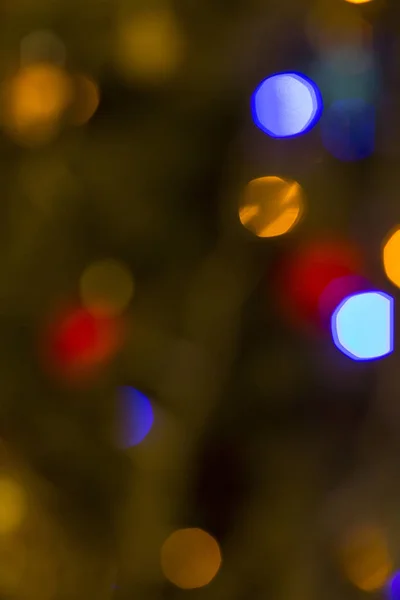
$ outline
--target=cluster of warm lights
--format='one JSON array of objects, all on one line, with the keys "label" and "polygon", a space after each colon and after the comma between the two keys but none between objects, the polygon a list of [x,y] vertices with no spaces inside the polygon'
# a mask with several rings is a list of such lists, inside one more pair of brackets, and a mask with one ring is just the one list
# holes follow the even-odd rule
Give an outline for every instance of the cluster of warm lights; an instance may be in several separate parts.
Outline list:
[{"label": "cluster of warm lights", "polygon": [[38,146],[48,143],[54,139],[65,124],[82,125],[88,122],[97,110],[100,101],[99,88],[91,78],[83,74],[72,75],[64,68],[65,49],[61,41],[50,32],[34,32],[22,40],[21,49],[20,68],[3,82],[2,99],[0,110],[1,123],[4,130],[14,141],[25,146]]}]

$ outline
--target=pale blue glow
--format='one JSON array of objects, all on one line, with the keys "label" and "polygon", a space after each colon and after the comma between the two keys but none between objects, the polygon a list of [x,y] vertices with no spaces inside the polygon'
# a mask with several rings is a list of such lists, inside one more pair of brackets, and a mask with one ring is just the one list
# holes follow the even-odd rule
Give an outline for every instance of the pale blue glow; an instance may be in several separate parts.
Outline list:
[{"label": "pale blue glow", "polygon": [[392,297],[382,292],[369,291],[356,294],[348,297],[341,303],[333,314],[331,324],[333,338],[336,346],[345,354],[354,360],[370,360],[382,357],[393,351],[394,307],[394,301]]},{"label": "pale blue glow", "polygon": [[119,426],[119,441],[122,447],[128,448],[138,444],[147,436],[153,424],[154,419],[152,407],[150,401],[144,394],[132,387],[126,386],[119,389],[119,417],[120,421]]},{"label": "pale blue glow", "polygon": [[252,114],[255,124],[263,131],[273,137],[292,137],[309,131],[316,123],[321,115],[322,109],[322,97],[316,84],[302,74],[291,72],[274,74],[264,80],[255,91],[252,98]]}]

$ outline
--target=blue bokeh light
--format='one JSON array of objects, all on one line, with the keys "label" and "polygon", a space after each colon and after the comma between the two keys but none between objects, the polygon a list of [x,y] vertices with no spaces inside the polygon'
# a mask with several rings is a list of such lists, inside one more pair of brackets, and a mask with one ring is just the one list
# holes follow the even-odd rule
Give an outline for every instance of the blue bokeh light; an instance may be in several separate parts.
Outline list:
[{"label": "blue bokeh light", "polygon": [[264,132],[272,137],[280,138],[293,137],[307,132],[316,124],[321,115],[323,107],[322,96],[316,84],[306,76],[295,72],[285,72],[272,75],[261,82],[253,94],[252,99],[252,114],[255,124]]},{"label": "blue bokeh light", "polygon": [[118,398],[119,406],[119,441],[122,447],[127,448],[137,445],[145,438],[151,429],[154,421],[153,411],[150,400],[141,392],[134,388],[129,386],[125,386],[119,389],[119,394]]},{"label": "blue bokeh light", "polygon": [[394,301],[392,297],[382,292],[370,291],[352,295],[346,298],[338,307],[333,314],[331,322],[332,335],[337,348],[352,359],[359,361],[372,360],[385,356],[393,351],[394,309]]},{"label": "blue bokeh light", "polygon": [[339,160],[346,162],[356,161],[367,158],[373,153],[375,144],[375,110],[374,106],[358,98],[347,98],[349,99],[338,100],[332,103],[325,112],[324,117],[321,123],[321,132],[323,145],[330,154]]},{"label": "blue bokeh light", "polygon": [[390,600],[400,600],[400,573],[398,570],[392,577],[389,581],[387,587],[387,595],[389,599]]}]

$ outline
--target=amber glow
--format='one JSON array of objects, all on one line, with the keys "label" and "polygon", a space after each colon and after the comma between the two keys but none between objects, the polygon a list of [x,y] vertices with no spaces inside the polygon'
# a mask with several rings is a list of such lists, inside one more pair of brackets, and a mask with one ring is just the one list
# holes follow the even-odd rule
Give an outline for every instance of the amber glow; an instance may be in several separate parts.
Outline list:
[{"label": "amber glow", "polygon": [[74,79],[74,100],[71,109],[71,121],[73,125],[83,125],[89,121],[95,113],[100,103],[100,93],[99,88],[95,81],[85,75],[77,75]]},{"label": "amber glow", "polygon": [[25,516],[27,507],[26,506],[25,494],[22,488],[17,482],[10,478],[6,477],[0,477],[0,534],[6,534],[15,531],[21,524]]},{"label": "amber glow", "polygon": [[239,217],[242,224],[255,235],[262,238],[279,236],[291,230],[299,220],[302,214],[304,206],[303,192],[298,182],[287,181],[278,177],[271,176],[253,180],[247,185],[239,211]]},{"label": "amber glow", "polygon": [[385,243],[383,249],[383,262],[385,271],[388,278],[398,287],[400,287],[400,226],[391,234]]},{"label": "amber glow", "polygon": [[379,528],[371,526],[366,526],[352,531],[344,541],[341,551],[341,557],[344,570],[349,580],[357,587],[366,592],[371,592],[382,588],[385,584],[392,570],[392,565],[386,539],[384,533]]},{"label": "amber glow", "polygon": [[122,263],[115,260],[110,259],[96,262],[90,265],[83,273],[80,284],[82,303],[92,314],[101,314],[111,316],[120,314],[128,305],[133,295],[134,287],[133,279],[130,271],[128,267]]},{"label": "amber glow", "polygon": [[216,576],[221,564],[221,556],[218,544],[214,538],[203,530],[195,528],[176,530],[165,542],[162,547],[161,554],[161,566],[165,577],[178,587],[184,589],[191,589],[203,587],[209,583]]},{"label": "amber glow", "polygon": [[169,11],[161,10],[149,10],[134,15],[132,18],[123,20],[118,31],[116,49],[116,65],[122,75],[130,79],[136,79],[148,81],[157,81],[173,74],[181,61],[183,46],[182,35],[173,16]]},{"label": "amber glow", "polygon": [[45,64],[35,64],[21,69],[14,77],[7,81],[3,91],[3,125],[9,135],[22,144],[33,145],[45,143],[51,140],[58,131],[61,117],[71,101],[71,86],[69,78],[63,70],[55,65]]}]

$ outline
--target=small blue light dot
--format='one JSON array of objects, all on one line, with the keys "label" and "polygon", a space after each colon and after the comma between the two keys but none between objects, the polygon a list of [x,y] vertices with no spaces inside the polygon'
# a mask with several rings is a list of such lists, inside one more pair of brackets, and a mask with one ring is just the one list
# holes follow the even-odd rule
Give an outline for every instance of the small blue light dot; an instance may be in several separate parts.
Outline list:
[{"label": "small blue light dot", "polygon": [[294,72],[286,72],[272,75],[264,80],[256,89],[252,97],[252,114],[255,124],[264,132],[270,136],[280,138],[293,137],[307,132],[316,124],[321,115],[323,106],[321,93],[315,83],[305,76]]},{"label": "small blue light dot", "polygon": [[136,445],[143,441],[151,429],[154,421],[154,417],[152,407],[148,398],[141,392],[129,386],[125,386],[119,389],[119,414],[120,422],[119,426],[120,432],[120,442],[123,447],[128,448]]},{"label": "small blue light dot", "polygon": [[370,292],[356,293],[346,298],[338,307],[332,316],[331,325],[334,342],[338,349],[351,358],[357,361],[377,359],[393,352],[394,302],[392,297],[382,292]]}]

